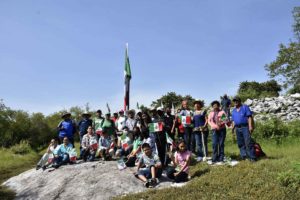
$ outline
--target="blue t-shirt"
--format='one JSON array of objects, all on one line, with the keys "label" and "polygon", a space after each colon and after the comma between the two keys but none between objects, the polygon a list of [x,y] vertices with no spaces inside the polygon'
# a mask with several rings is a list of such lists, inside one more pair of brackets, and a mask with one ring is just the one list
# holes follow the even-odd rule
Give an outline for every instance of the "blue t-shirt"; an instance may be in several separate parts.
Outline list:
[{"label": "blue t-shirt", "polygon": [[63,120],[63,122],[62,120],[58,126],[59,128],[63,128],[63,129],[59,131],[59,137],[63,138],[64,137],[73,138],[74,130],[75,130],[74,127],[74,122],[71,120]]},{"label": "blue t-shirt", "polygon": [[81,136],[85,135],[87,132],[88,127],[93,125],[93,121],[90,119],[82,119],[78,124],[79,131]]},{"label": "blue t-shirt", "polygon": [[194,127],[197,127],[204,126],[206,119],[205,119],[207,112],[205,111],[201,112],[200,114],[196,114],[196,113],[195,111],[193,119]]},{"label": "blue t-shirt", "polygon": [[248,117],[252,116],[252,113],[249,107],[250,106],[245,105],[241,105],[240,109],[238,112],[236,108],[233,109],[232,114],[232,120],[233,120],[235,125],[247,124],[248,122]]}]

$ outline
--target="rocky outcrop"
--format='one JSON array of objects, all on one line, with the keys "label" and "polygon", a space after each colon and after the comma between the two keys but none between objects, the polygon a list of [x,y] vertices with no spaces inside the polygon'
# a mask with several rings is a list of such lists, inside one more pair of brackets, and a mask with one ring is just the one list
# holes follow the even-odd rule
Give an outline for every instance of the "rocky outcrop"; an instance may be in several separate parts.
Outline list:
[{"label": "rocky outcrop", "polygon": [[[113,161],[97,161],[91,162],[63,166],[58,169],[48,169],[44,171],[40,170],[37,171],[34,169],[27,171],[4,182],[5,185],[17,192],[16,199],[30,199],[34,200],[39,199],[47,200],[58,199],[66,200],[70,199],[95,200],[110,199],[115,196],[139,192],[146,190],[141,181],[134,177],[133,173],[135,168],[128,168],[120,171],[117,167],[117,162]],[[160,182],[157,188],[162,188],[171,186],[172,183],[166,178],[162,177]]]},{"label": "rocky outcrop", "polygon": [[248,105],[254,113],[254,118],[257,120],[265,120],[273,117],[278,118],[284,121],[289,121],[297,119],[300,119],[300,94],[296,93],[291,95],[275,97],[260,99],[247,99],[244,103]]}]

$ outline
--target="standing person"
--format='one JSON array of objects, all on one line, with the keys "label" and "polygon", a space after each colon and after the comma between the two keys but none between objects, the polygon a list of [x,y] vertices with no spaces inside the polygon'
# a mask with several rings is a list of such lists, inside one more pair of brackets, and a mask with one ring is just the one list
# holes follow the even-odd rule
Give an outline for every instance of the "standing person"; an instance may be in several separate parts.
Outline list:
[{"label": "standing person", "polygon": [[83,158],[84,162],[89,161],[93,161],[95,158],[95,156],[98,146],[97,142],[98,143],[96,135],[94,134],[92,126],[89,126],[87,130],[87,133],[83,136],[81,146],[82,147],[81,152],[81,157]]},{"label": "standing person", "polygon": [[102,125],[102,129],[104,133],[105,131],[109,137],[110,137],[112,141],[115,141],[116,140],[115,129],[115,125],[113,121],[112,121],[110,117],[111,117],[111,114],[110,113],[106,113],[105,115],[105,119]]},{"label": "standing person", "polygon": [[223,94],[225,95],[221,98],[221,109],[226,113],[229,118],[230,116],[230,109],[231,101],[228,97],[227,94]]},{"label": "standing person", "polygon": [[59,141],[61,145],[63,142],[64,137],[67,137],[71,144],[74,146],[74,136],[76,132],[76,126],[75,122],[71,119],[71,113],[67,112],[66,112],[62,114],[62,118],[63,120],[58,124],[57,129],[59,132]]},{"label": "standing person", "polygon": [[174,133],[174,138],[175,136],[175,132],[177,128],[177,133],[178,133],[177,135],[178,139],[184,139],[184,129],[183,124],[182,124],[180,119],[179,114],[181,111],[181,109],[178,109],[176,115],[175,113],[175,118],[173,122],[173,126],[171,130],[172,133]]},{"label": "standing person", "polygon": [[82,143],[82,139],[83,137],[87,132],[89,126],[93,126],[93,121],[90,119],[91,115],[92,114],[86,113],[82,113],[82,119],[83,120],[79,121],[78,125],[80,140],[80,144]]},{"label": "standing person", "polygon": [[[167,146],[165,130],[164,128],[161,131],[154,132],[150,132],[150,137],[152,137],[155,141],[156,146],[159,158],[162,163],[163,167],[165,167],[166,163],[166,144]],[[161,123],[163,124],[163,128],[165,126],[164,121],[164,116],[162,108],[158,107],[157,110],[155,108],[151,110],[152,116],[152,123]]]},{"label": "standing person", "polygon": [[133,110],[129,110],[128,113],[128,117],[125,123],[125,125],[128,129],[129,132],[133,132],[134,127],[136,126],[137,122],[134,117],[135,117],[135,111]]},{"label": "standing person", "polygon": [[126,118],[124,114],[124,110],[120,110],[119,112],[119,116],[116,122],[117,131],[120,132],[122,132],[124,127],[125,127],[125,124]]},{"label": "standing person", "polygon": [[195,141],[193,133],[192,125],[191,123],[192,113],[189,108],[188,106],[188,102],[189,101],[185,100],[183,101],[182,102],[182,106],[181,110],[179,114],[182,120],[185,116],[186,118],[186,120],[185,121],[181,120],[181,122],[184,128],[184,139],[186,143],[188,151],[195,152],[195,148],[194,145]]},{"label": "standing person", "polygon": [[172,139],[175,140],[175,134],[174,130],[172,133],[172,129],[174,122],[175,117],[172,115],[171,114],[171,110],[170,108],[166,108],[166,112],[164,117],[165,129],[165,130]]},{"label": "standing person", "polygon": [[[194,107],[195,111],[194,112],[193,119],[194,129],[193,129],[196,142],[197,150],[197,160],[198,162],[202,161],[202,160],[205,155],[206,157],[208,153],[207,149],[207,145],[208,133],[209,133],[207,125],[208,125],[208,122],[207,111],[203,109],[204,104],[203,101],[199,100],[195,100],[197,101],[194,101]],[[203,152],[203,148],[204,150],[206,152]]]},{"label": "standing person", "polygon": [[104,118],[102,116],[102,112],[100,109],[96,111],[96,116],[93,120],[93,122],[94,134],[95,132],[98,138],[99,138],[102,132],[102,125],[104,121]]},{"label": "standing person", "polygon": [[251,133],[253,132],[254,128],[254,123],[252,113],[250,109],[247,105],[243,104],[241,104],[241,98],[237,96],[233,98],[233,100],[235,107],[232,112],[233,127],[235,128],[236,132],[238,146],[240,150],[240,155],[242,159],[246,159],[248,157],[252,162],[257,160],[256,159],[253,143],[251,141]]},{"label": "standing person", "polygon": [[219,101],[214,100],[211,104],[213,111],[211,111],[208,117],[208,122],[211,127],[212,131],[212,138],[213,152],[212,161],[213,163],[218,162],[224,162],[225,153],[224,150],[224,146],[226,135],[226,128],[225,124],[227,119],[226,113],[224,111],[220,110],[220,105]]},{"label": "standing person", "polygon": [[149,128],[149,124],[153,121],[152,120],[149,114],[145,111],[142,112],[142,117],[141,130],[143,129],[147,129]]}]

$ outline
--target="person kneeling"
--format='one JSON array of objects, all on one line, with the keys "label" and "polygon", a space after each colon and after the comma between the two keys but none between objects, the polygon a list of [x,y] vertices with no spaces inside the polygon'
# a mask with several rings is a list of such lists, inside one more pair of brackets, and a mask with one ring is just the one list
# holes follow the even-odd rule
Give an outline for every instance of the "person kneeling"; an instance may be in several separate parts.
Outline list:
[{"label": "person kneeling", "polygon": [[178,148],[175,154],[175,159],[173,159],[174,165],[174,167],[170,168],[167,172],[167,174],[168,178],[173,179],[176,183],[183,182],[187,181],[189,168],[190,162],[191,153],[186,149],[186,145],[184,141],[185,140],[182,140],[178,142]]},{"label": "person kneeling", "polygon": [[143,181],[145,187],[154,187],[158,182],[157,176],[158,177],[160,177],[162,173],[162,165],[160,160],[157,154],[152,153],[152,151],[149,144],[145,142],[142,146],[143,153],[138,163],[136,177]]}]

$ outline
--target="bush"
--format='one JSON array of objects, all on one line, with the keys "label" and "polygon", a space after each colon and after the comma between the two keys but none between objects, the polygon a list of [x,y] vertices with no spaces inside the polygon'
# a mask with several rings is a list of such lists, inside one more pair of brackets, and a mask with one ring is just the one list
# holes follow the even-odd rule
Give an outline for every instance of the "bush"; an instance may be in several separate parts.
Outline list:
[{"label": "bush", "polygon": [[264,122],[258,122],[256,123],[256,127],[254,131],[254,136],[260,138],[273,138],[277,140],[279,140],[284,137],[287,137],[289,134],[289,125],[284,122],[276,118],[273,118]]},{"label": "bush", "polygon": [[28,154],[31,150],[31,148],[28,141],[24,140],[23,139],[20,143],[15,145],[10,148],[13,153],[16,154],[22,154],[20,155]]}]

